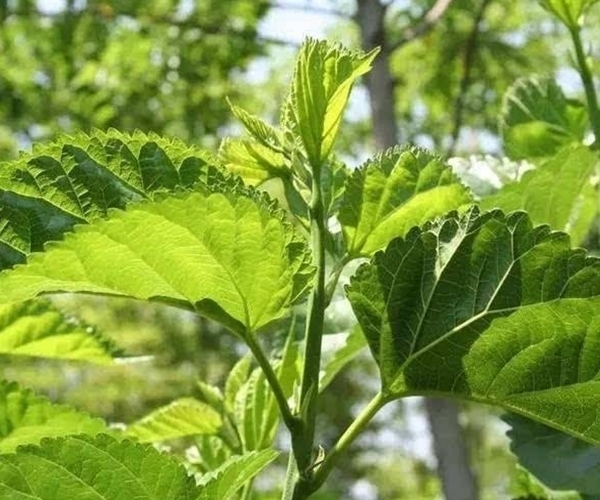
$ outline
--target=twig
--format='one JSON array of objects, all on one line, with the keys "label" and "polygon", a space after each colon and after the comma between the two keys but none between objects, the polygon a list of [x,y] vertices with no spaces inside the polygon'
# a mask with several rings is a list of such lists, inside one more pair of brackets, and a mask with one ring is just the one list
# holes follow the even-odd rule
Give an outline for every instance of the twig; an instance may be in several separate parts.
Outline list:
[{"label": "twig", "polygon": [[395,50],[402,46],[423,36],[431,30],[446,11],[452,2],[454,0],[437,0],[433,6],[427,11],[423,15],[415,24],[403,30],[402,37],[390,46],[390,50]]}]

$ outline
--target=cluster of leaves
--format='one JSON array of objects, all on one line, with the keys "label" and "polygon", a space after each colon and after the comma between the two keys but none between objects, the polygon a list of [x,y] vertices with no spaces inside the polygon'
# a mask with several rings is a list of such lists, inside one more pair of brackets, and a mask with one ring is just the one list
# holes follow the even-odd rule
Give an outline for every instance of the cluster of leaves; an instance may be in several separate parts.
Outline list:
[{"label": "cluster of leaves", "polygon": [[268,1],[238,0],[234,2],[168,0],[151,4],[143,1],[117,2],[94,0],[64,2],[64,8],[45,6],[44,2],[19,1],[0,3],[0,90],[2,94],[0,105],[0,120],[6,127],[6,134],[38,140],[62,130],[87,130],[92,126],[125,130],[141,129],[193,140],[216,131],[228,114],[225,95],[237,95],[238,88],[230,76],[236,70],[243,70],[251,58],[262,52],[256,29],[258,21],[268,10]]},{"label": "cluster of leaves", "polygon": [[[3,497],[54,499],[97,497],[110,500],[130,495],[143,499],[228,498],[240,490],[248,496],[254,476],[278,456],[273,444],[280,418],[291,434],[292,450],[283,498],[306,499],[320,487],[346,449],[387,402],[414,395],[438,395],[495,405],[511,412],[513,447],[524,463],[551,487],[574,489],[587,496],[600,495],[597,483],[578,476],[552,482],[553,468],[538,467],[548,442],[565,449],[565,463],[574,462],[600,443],[599,396],[600,302],[600,261],[572,245],[566,229],[580,242],[598,211],[592,180],[598,165],[598,152],[583,143],[589,125],[595,132],[597,111],[589,97],[585,105],[566,98],[555,82],[535,77],[519,81],[506,95],[502,125],[506,149],[514,159],[528,158],[537,167],[475,206],[471,192],[439,157],[413,147],[390,148],[353,171],[334,155],[335,141],[353,83],[368,71],[377,52],[363,53],[309,39],[300,50],[289,95],[276,128],[235,106],[231,108],[251,137],[224,140],[217,157],[159,136],[111,131],[61,138],[3,166],[0,181],[0,352],[108,363],[121,354],[101,333],[38,299],[41,294],[71,292],[121,296],[170,305],[214,319],[247,344],[251,352],[233,367],[223,390],[200,381],[201,400],[181,398],[120,430],[77,410],[51,403],[6,380],[0,386],[0,489]],[[318,394],[366,344],[380,371],[381,388],[332,447],[314,452]],[[365,259],[344,291],[359,324],[347,345],[325,366],[320,362],[324,315],[348,263]],[[194,476],[151,444],[192,436],[197,457],[187,463]],[[577,41],[581,15],[593,2],[544,2],[565,23]],[[284,346],[267,354],[262,335],[279,329]],[[295,316],[305,303],[306,327],[302,343],[297,341]]]}]

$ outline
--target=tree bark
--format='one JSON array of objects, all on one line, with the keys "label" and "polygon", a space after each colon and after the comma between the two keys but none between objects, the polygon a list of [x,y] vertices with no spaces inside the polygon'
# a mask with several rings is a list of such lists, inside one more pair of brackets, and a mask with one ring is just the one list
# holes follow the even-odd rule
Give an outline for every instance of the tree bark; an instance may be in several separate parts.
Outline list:
[{"label": "tree bark", "polygon": [[[366,82],[369,95],[375,141],[378,149],[386,149],[395,145],[400,141],[400,134],[395,115],[395,103],[394,80],[390,70],[390,61],[391,47],[387,42],[384,21],[387,7],[379,0],[357,0],[356,21],[359,25],[363,50],[370,50],[377,46],[381,47],[381,52],[375,62]],[[476,500],[478,496],[477,486],[469,464],[468,451],[459,422],[459,413],[457,405],[448,400],[433,398],[425,398],[425,406],[434,444],[434,451],[438,465],[438,472],[446,500]]]},{"label": "tree bark", "polygon": [[425,406],[430,429],[432,434],[434,451],[436,457],[438,473],[441,479],[444,496],[448,500],[475,500],[479,497],[475,478],[469,465],[469,455],[458,418],[459,414],[458,406],[452,401],[443,399],[430,397],[425,399]]},{"label": "tree bark", "polygon": [[390,50],[386,43],[384,20],[386,8],[379,0],[357,0],[356,20],[360,29],[362,46],[364,50],[370,50],[378,46],[382,50],[373,63],[373,68],[366,78],[366,84],[369,96],[372,121],[376,146],[378,150],[383,150],[395,145],[400,141],[398,126],[395,117],[395,104],[394,81],[390,69]]}]

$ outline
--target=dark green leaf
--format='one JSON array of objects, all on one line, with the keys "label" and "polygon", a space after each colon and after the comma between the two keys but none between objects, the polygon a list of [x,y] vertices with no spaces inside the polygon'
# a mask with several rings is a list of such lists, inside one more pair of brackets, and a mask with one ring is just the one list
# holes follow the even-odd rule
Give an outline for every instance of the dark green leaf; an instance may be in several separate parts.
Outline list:
[{"label": "dark green leaf", "polygon": [[535,227],[524,213],[503,214],[500,210],[481,214],[475,209],[460,217],[455,214],[419,229],[412,229],[405,238],[392,241],[385,251],[375,255],[371,263],[361,266],[347,290],[347,294],[381,372],[384,394],[390,398],[421,394],[435,394],[467,399],[504,407],[596,444],[600,443],[600,412],[589,411],[600,406],[600,260],[588,257],[582,249],[571,249],[568,236],[543,226]]}]

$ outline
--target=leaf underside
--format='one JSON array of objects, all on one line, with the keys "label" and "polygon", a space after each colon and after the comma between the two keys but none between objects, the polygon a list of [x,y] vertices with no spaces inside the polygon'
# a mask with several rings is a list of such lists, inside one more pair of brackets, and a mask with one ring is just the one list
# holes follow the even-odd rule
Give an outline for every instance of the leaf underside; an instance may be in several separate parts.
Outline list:
[{"label": "leaf underside", "polygon": [[258,196],[249,196],[196,192],[166,198],[158,202],[146,202],[112,214],[109,219],[78,227],[62,241],[46,245],[46,252],[32,255],[27,264],[5,272],[0,277],[0,302],[26,300],[42,293],[63,292],[83,292],[125,296],[139,299],[160,301],[197,311],[219,321],[240,335],[257,329],[282,315],[286,309],[303,295],[311,278],[310,255],[304,242],[283,219],[283,215]]},{"label": "leaf underside", "polygon": [[141,442],[158,442],[188,436],[217,433],[222,424],[221,415],[206,404],[191,398],[182,398],[154,411],[140,420],[128,426],[126,432],[128,436],[137,438]]},{"label": "leaf underside", "polygon": [[431,219],[472,202],[471,195],[441,158],[415,147],[395,147],[369,161],[359,169],[355,170],[347,182],[345,195],[341,203],[339,217],[349,254],[353,256],[367,256],[384,247],[393,237],[404,236],[411,227],[422,224]]},{"label": "leaf underside", "polygon": [[504,407],[596,444],[600,443],[600,412],[589,411],[600,406],[600,260],[588,257],[582,249],[572,249],[567,235],[552,231],[546,226],[534,227],[526,214],[519,212],[506,215],[499,211],[483,213],[474,208],[462,217],[455,214],[419,229],[415,227],[405,238],[392,241],[386,250],[375,255],[371,263],[361,266],[347,289],[347,294],[381,372],[384,393],[391,398],[419,394],[436,394],[468,399]]}]

